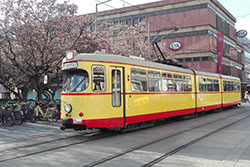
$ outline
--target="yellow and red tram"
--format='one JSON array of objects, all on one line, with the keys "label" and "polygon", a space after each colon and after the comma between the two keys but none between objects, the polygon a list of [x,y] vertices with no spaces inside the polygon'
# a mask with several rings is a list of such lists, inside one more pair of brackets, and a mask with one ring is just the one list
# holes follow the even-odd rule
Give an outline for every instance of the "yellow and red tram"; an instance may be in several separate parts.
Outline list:
[{"label": "yellow and red tram", "polygon": [[63,91],[61,94],[61,115],[62,129],[72,128],[79,130],[90,128],[105,128],[109,129],[116,128],[124,128],[133,124],[165,118],[190,114],[215,109],[232,105],[236,105],[240,104],[240,79],[233,77],[197,71],[143,60],[136,58],[114,55],[77,53],[73,51],[68,53],[62,65],[63,75]]}]

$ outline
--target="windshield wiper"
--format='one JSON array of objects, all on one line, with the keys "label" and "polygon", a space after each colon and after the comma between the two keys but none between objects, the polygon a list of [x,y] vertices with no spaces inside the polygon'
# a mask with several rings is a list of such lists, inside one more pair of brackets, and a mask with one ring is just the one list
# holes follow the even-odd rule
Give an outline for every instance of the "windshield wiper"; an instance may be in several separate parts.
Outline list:
[{"label": "windshield wiper", "polygon": [[71,92],[75,92],[75,89],[87,78],[83,77],[79,82],[79,83],[74,86],[70,91]]}]

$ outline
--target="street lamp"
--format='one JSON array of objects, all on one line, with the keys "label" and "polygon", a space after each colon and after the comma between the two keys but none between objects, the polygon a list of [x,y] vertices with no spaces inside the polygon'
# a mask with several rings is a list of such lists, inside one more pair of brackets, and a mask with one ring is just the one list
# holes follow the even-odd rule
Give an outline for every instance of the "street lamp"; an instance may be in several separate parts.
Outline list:
[{"label": "street lamp", "polygon": [[100,5],[108,2],[112,0],[106,0],[106,1],[98,3],[96,3],[96,8],[95,21],[95,31],[97,31],[97,24],[98,10],[98,5]]}]

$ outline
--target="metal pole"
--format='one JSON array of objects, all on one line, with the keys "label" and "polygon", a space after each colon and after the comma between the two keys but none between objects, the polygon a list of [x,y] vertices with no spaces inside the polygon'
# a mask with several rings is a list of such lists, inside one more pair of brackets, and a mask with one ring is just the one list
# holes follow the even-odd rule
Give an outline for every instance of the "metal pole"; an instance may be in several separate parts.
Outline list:
[{"label": "metal pole", "polygon": [[97,31],[97,24],[98,10],[98,4],[96,4],[96,8],[95,19],[95,31]]},{"label": "metal pole", "polygon": [[150,21],[148,21],[148,57],[150,57],[151,51],[150,47],[151,49],[151,43],[150,30],[151,32],[150,27]]},{"label": "metal pole", "polygon": [[98,10],[98,5],[100,5],[108,2],[112,0],[108,0],[100,3],[96,3],[96,7],[95,20],[95,31],[97,31],[97,27],[98,29],[97,24]]}]

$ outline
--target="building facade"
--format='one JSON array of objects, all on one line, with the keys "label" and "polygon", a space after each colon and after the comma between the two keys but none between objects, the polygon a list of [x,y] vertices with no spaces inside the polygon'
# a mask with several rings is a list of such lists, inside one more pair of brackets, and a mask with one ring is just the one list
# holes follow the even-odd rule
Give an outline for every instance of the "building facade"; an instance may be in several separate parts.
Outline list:
[{"label": "building facade", "polygon": [[[218,66],[217,57],[218,53],[217,44],[217,33],[224,32],[223,46],[222,69],[222,74],[235,76],[243,79],[244,75],[242,71],[244,63],[244,55],[242,43],[237,42],[235,23],[236,23],[236,18],[216,0],[165,0],[156,2],[117,9],[98,13],[97,25],[99,25],[103,22],[107,22],[115,24],[125,24],[133,26],[145,20],[150,31],[150,39],[154,38],[155,32],[160,32],[157,38],[159,38],[166,42],[169,47],[173,42],[183,46],[175,50],[168,48],[170,47],[165,48],[170,55],[174,55],[174,59],[178,59],[179,63],[190,68],[208,72],[217,73],[217,64]],[[177,31],[173,31],[173,28],[178,29]]]}]

